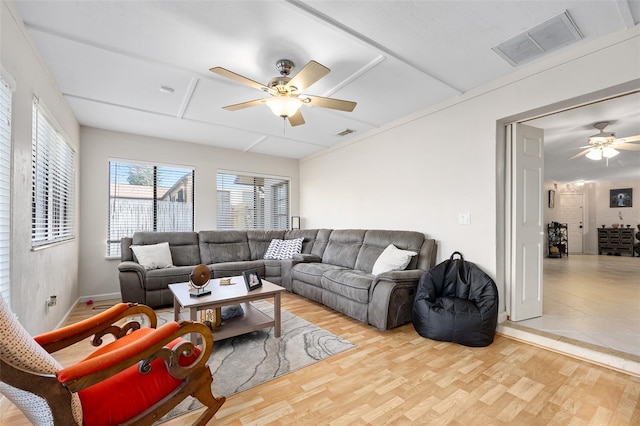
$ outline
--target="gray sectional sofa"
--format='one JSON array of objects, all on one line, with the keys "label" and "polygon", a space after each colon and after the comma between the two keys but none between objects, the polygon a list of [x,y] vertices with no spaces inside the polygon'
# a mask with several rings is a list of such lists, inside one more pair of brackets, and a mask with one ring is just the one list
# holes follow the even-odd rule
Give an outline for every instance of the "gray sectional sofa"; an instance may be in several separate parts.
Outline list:
[{"label": "gray sectional sofa", "polygon": [[[193,267],[198,264],[208,264],[214,278],[239,275],[249,269],[257,269],[263,278],[284,287],[289,291],[301,295],[382,330],[393,328],[411,321],[412,306],[419,277],[435,265],[437,247],[435,241],[418,232],[408,231],[347,229],[348,230],[310,229],[309,230],[271,231],[252,230],[242,231],[158,232],[139,232],[121,241],[121,262],[118,267],[122,301],[143,303],[155,308],[172,304],[173,300],[168,284],[187,281]],[[168,241],[174,267],[147,270],[136,261],[131,246],[155,244]],[[417,252],[404,270],[396,270],[372,275],[373,266],[380,255],[390,243],[399,249]],[[289,240],[303,237],[302,252],[283,260],[263,259],[272,239]]]}]

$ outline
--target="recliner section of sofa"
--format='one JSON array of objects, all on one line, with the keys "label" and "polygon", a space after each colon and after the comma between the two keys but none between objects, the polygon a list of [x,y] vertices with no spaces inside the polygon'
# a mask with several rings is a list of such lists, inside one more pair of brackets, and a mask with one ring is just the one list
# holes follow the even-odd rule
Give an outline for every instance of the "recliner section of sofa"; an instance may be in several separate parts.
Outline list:
[{"label": "recliner section of sofa", "polygon": [[[423,273],[429,270],[435,263],[437,248],[435,241],[418,232],[402,231],[349,229],[345,230],[314,229],[286,231],[271,230],[176,232],[137,232],[130,238],[123,238],[121,242],[122,255],[119,267],[120,284],[123,301],[143,303],[153,307],[167,306],[174,302],[168,284],[185,282],[195,265],[203,263],[210,267],[213,278],[241,275],[247,269],[257,269],[263,278],[280,285],[289,291],[315,301],[382,330],[393,328],[411,321],[411,311],[418,281]],[[146,270],[136,262],[130,245],[155,244],[168,241],[175,268]],[[390,243],[401,249],[417,252],[405,270],[387,272],[374,276],[371,271],[377,259]],[[272,239],[288,239],[303,238],[302,252],[291,259],[264,259],[264,255]]]}]

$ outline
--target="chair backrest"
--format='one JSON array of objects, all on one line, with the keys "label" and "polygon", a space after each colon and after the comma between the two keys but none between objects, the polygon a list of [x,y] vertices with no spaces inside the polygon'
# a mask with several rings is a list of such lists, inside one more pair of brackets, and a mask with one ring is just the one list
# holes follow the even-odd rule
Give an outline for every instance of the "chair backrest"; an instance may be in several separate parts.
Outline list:
[{"label": "chair backrest", "polygon": [[[54,374],[62,368],[61,364],[40,346],[19,322],[2,297],[0,297],[0,359],[6,363],[27,371],[40,374]],[[0,380],[0,392],[16,405],[34,425],[53,425],[53,417],[47,402],[41,397],[30,392],[8,385]],[[78,394],[72,394],[72,406],[75,420],[78,424],[82,425],[82,411]]]}]

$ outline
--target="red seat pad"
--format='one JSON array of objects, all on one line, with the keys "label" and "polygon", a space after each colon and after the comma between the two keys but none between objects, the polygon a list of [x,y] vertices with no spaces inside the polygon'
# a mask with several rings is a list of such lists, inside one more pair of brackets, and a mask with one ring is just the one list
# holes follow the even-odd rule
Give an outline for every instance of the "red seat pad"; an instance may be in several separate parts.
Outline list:
[{"label": "red seat pad", "polygon": [[[183,381],[173,378],[168,372],[163,360],[154,360],[151,364],[151,371],[146,374],[139,373],[137,364],[132,366],[114,376],[83,390],[78,393],[81,401],[85,426],[99,425],[114,425],[119,424],[134,417],[155,404],[180,385]],[[96,352],[104,353],[113,348],[122,346],[128,340],[141,337],[141,335],[153,331],[153,329],[141,329],[100,349]],[[179,365],[190,365],[198,356],[200,351],[198,347],[191,356],[180,356]],[[176,339],[165,346],[172,348],[184,340]],[[96,356],[95,352],[90,357]],[[132,337],[135,333],[138,337]]]}]

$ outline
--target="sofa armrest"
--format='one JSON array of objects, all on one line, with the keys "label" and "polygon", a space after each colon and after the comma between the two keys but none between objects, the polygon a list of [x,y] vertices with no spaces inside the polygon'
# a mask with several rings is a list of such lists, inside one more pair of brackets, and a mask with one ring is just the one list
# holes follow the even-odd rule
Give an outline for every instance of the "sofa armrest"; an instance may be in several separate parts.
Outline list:
[{"label": "sofa armrest", "polygon": [[397,327],[411,321],[414,300],[419,280],[426,271],[419,269],[396,271],[386,272],[375,277],[370,288],[368,312],[368,323],[374,326],[381,330],[385,330]]},{"label": "sofa armrest", "polygon": [[138,263],[134,261],[122,261],[118,266],[119,271],[121,272],[125,272],[129,271],[131,272],[135,272],[141,275],[142,278],[144,278],[146,274],[146,271],[144,267]]},{"label": "sofa armrest", "polygon": [[390,281],[398,283],[405,282],[414,282],[417,284],[420,278],[425,272],[424,270],[420,269],[414,269],[410,270],[391,271],[383,273],[377,276],[374,280],[372,287],[374,287],[378,282],[383,281]]},{"label": "sofa armrest", "polygon": [[146,295],[146,270],[139,263],[132,261],[123,261],[118,265],[121,296],[123,302],[129,302],[134,303],[147,304]]}]

